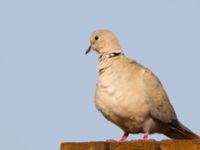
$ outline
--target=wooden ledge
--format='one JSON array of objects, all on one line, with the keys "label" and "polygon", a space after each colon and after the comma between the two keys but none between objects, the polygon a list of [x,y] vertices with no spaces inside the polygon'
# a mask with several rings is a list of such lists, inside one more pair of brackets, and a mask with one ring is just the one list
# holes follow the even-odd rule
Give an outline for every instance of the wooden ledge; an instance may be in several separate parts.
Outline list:
[{"label": "wooden ledge", "polygon": [[101,141],[93,142],[79,142],[81,143],[75,142],[70,142],[62,143],[61,146],[61,150],[200,150],[200,140],[164,140],[162,141],[141,141],[123,142],[105,142]]}]

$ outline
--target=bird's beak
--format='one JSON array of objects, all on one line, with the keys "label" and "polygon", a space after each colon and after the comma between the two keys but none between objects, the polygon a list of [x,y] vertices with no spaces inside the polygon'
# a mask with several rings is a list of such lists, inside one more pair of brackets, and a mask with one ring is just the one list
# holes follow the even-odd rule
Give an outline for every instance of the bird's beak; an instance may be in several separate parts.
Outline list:
[{"label": "bird's beak", "polygon": [[85,54],[88,54],[91,50],[91,44],[86,51]]}]

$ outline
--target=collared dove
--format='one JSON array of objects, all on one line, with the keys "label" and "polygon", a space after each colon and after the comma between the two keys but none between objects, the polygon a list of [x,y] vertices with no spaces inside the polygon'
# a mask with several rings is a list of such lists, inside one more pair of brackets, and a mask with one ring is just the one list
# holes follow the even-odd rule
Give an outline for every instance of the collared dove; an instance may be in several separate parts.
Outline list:
[{"label": "collared dove", "polygon": [[96,51],[99,55],[99,77],[96,85],[95,102],[97,108],[104,116],[108,120],[115,124],[123,130],[124,134],[120,141],[125,141],[130,133],[144,133],[143,139],[146,140],[148,139],[148,134],[157,133],[161,133],[173,139],[196,139],[200,138],[199,136],[194,133],[182,124],[180,122],[178,119],[166,93],[159,79],[148,69],[134,60],[127,58],[122,51],[119,43],[113,32],[106,30],[98,30],[93,32],[90,39],[90,45],[86,53],[87,54],[92,50]]}]

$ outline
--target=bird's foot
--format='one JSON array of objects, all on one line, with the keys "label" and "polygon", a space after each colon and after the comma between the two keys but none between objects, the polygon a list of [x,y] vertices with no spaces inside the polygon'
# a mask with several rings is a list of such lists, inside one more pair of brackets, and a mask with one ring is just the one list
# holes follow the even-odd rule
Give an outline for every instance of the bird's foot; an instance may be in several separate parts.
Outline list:
[{"label": "bird's foot", "polygon": [[148,133],[145,133],[143,137],[143,140],[146,141],[148,140]]},{"label": "bird's foot", "polygon": [[135,140],[131,140],[132,142],[145,141],[154,141],[150,139],[148,139],[148,133],[145,133],[143,137],[143,139]]},{"label": "bird's foot", "polygon": [[130,133],[123,133],[125,134],[121,137],[120,142],[125,142],[126,141],[129,134]]},{"label": "bird's foot", "polygon": [[[143,139],[133,140],[128,141],[131,142],[140,142],[147,141],[152,142],[157,141],[153,139],[149,139],[148,137],[148,133],[145,133],[143,137]],[[108,142],[114,142],[112,143],[117,142],[126,142],[127,140],[127,136],[128,138],[129,133],[124,133],[124,134],[119,141],[113,139],[109,139],[105,141]]]}]

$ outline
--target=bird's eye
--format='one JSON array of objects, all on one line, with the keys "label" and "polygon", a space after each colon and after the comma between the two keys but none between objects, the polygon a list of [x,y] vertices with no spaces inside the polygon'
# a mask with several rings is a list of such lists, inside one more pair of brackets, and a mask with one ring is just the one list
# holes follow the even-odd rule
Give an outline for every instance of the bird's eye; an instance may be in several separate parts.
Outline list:
[{"label": "bird's eye", "polygon": [[95,40],[98,40],[100,38],[97,36],[95,36]]}]

